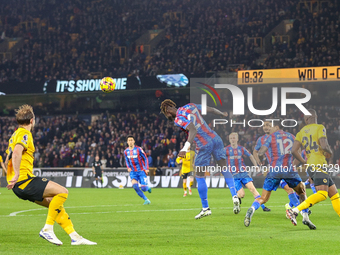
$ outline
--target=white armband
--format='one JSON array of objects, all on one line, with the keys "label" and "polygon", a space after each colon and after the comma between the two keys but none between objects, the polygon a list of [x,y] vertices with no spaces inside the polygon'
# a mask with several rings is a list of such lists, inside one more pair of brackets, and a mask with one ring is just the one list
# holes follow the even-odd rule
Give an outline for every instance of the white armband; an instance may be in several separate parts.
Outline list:
[{"label": "white armband", "polygon": [[190,148],[190,144],[187,140],[184,145],[184,147],[179,151],[183,151],[187,152]]}]

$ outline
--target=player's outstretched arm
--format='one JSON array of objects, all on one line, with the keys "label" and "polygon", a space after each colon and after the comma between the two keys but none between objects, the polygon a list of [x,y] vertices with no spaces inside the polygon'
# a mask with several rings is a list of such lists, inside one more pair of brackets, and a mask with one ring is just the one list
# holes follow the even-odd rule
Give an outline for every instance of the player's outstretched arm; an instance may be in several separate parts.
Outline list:
[{"label": "player's outstretched arm", "polygon": [[178,157],[180,157],[184,158],[186,154],[186,153],[190,148],[191,145],[194,140],[195,137],[197,133],[197,130],[195,126],[191,121],[186,128],[186,129],[189,132],[187,141],[186,141],[184,146],[180,151],[178,154]]},{"label": "player's outstretched arm", "polygon": [[328,143],[328,141],[326,137],[322,137],[319,139],[319,143],[322,150],[327,153],[331,155],[328,156],[331,157],[333,153]]},{"label": "player's outstretched arm", "polygon": [[256,161],[254,156],[252,155],[250,155],[249,158],[255,167],[259,166],[258,165],[257,161]]},{"label": "player's outstretched arm", "polygon": [[127,157],[127,153],[125,152],[124,151],[124,155],[127,168],[128,172],[131,172],[132,170],[132,168],[129,161]]},{"label": "player's outstretched arm", "polygon": [[291,151],[292,153],[295,158],[296,159],[303,164],[306,164],[306,161],[302,158],[300,149],[302,144],[299,141],[295,140]]},{"label": "player's outstretched arm", "polygon": [[266,152],[268,149],[269,148],[265,146],[261,146],[261,147],[258,153],[258,156],[262,157]]},{"label": "player's outstretched arm", "polygon": [[138,148],[140,152],[140,156],[142,157],[142,164],[141,168],[142,166],[144,170],[147,171],[149,170],[149,167],[148,158],[146,154],[142,148]]},{"label": "player's outstretched arm", "polygon": [[223,117],[227,117],[228,115],[228,113],[226,112],[222,112],[219,110],[215,108],[211,107],[208,107],[207,105],[207,112],[217,114],[215,115],[219,115]]},{"label": "player's outstretched arm", "polygon": [[258,152],[255,148],[253,151],[253,156],[256,161],[258,165],[262,165],[261,162],[261,161],[258,155]]},{"label": "player's outstretched arm", "polygon": [[15,174],[14,176],[7,186],[8,189],[12,189],[17,182],[19,178],[20,172],[20,167],[22,156],[24,149],[24,147],[20,144],[16,144],[13,151],[12,156],[12,161],[13,169]]}]

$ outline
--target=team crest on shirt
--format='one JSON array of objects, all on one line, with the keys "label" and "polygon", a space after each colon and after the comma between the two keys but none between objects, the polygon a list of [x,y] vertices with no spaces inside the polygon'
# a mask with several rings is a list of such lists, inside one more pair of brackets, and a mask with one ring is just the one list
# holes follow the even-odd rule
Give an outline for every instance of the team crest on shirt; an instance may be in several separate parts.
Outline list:
[{"label": "team crest on shirt", "polygon": [[323,179],[323,182],[326,183],[327,183],[327,179]]},{"label": "team crest on shirt", "polygon": [[22,140],[21,141],[27,145],[28,137],[27,133],[26,135],[24,135]]}]

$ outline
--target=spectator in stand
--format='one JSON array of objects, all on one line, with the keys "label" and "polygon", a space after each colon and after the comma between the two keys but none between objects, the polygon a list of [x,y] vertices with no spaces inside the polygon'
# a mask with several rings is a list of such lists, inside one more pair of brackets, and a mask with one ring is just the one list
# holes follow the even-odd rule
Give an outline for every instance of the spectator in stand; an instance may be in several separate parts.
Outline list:
[{"label": "spectator in stand", "polygon": [[58,160],[58,155],[55,155],[55,157],[53,161],[53,167],[58,167],[59,159]]},{"label": "spectator in stand", "polygon": [[157,158],[154,164],[154,167],[159,168],[163,167],[163,163],[160,157],[161,156],[157,156]]},{"label": "spectator in stand", "polygon": [[119,159],[118,159],[117,155],[114,155],[113,160],[113,166],[111,167],[116,168],[120,167]]},{"label": "spectator in stand", "polygon": [[106,168],[107,160],[103,154],[102,153],[102,157],[100,161],[101,161],[102,167],[102,168]]},{"label": "spectator in stand", "polygon": [[172,168],[176,167],[176,162],[173,154],[171,154],[168,164],[168,167],[172,167]]},{"label": "spectator in stand", "polygon": [[147,154],[148,156],[149,169],[151,167],[153,167],[153,160],[151,156],[151,152],[149,150]]}]

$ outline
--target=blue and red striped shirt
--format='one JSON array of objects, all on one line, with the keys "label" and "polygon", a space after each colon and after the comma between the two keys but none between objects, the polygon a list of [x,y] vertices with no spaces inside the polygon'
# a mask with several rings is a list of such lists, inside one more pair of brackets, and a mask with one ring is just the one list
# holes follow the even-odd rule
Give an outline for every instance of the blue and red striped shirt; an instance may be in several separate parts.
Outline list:
[{"label": "blue and red striped shirt", "polygon": [[213,130],[212,131],[203,118],[200,113],[201,111],[201,105],[197,105],[192,103],[190,103],[182,107],[179,107],[176,113],[175,124],[180,127],[180,128],[186,132],[188,132],[186,129],[188,125],[189,125],[191,121],[195,126],[197,130],[197,133],[194,140],[197,146],[197,149],[205,145],[213,138],[217,135]]},{"label": "blue and red striped shirt", "polygon": [[287,132],[280,130],[268,136],[263,146],[267,147],[268,149],[269,154],[270,158],[270,165],[273,169],[277,169],[281,168],[282,169],[286,169],[290,171],[293,170],[292,166],[293,158],[293,154],[292,156],[291,151],[295,138],[295,136]]},{"label": "blue and red striped shirt", "polygon": [[[265,142],[265,141],[268,136],[267,134],[262,135],[264,136],[259,137],[256,143],[255,148],[256,151],[259,151],[261,147]],[[270,164],[270,155],[268,150],[265,154],[266,157],[269,164]]]},{"label": "blue and red striped shirt", "polygon": [[241,172],[245,172],[246,170],[246,166],[245,164],[242,156],[245,155],[249,157],[251,156],[251,154],[245,147],[241,146],[238,145],[237,148],[234,148],[230,145],[226,147],[225,148],[227,159],[227,164],[229,168],[230,166],[230,172],[234,175],[235,175]]},{"label": "blue and red striped shirt", "polygon": [[148,170],[148,159],[145,153],[140,146],[136,146],[132,149],[127,148],[124,152],[125,159],[127,167],[132,169],[132,171],[141,171]]}]

